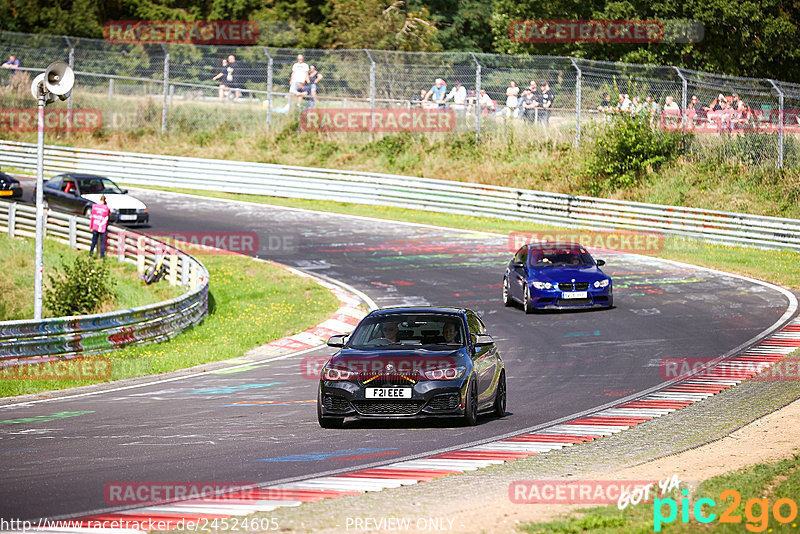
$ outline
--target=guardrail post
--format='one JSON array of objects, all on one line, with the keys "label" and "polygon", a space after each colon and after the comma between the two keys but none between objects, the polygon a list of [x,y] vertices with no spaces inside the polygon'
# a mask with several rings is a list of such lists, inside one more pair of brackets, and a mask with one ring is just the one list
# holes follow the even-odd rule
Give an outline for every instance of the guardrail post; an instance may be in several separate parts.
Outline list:
[{"label": "guardrail post", "polygon": [[69,217],[69,247],[73,249],[77,249],[77,217],[73,215]]},{"label": "guardrail post", "polygon": [[109,78],[108,95],[108,97],[109,101],[113,100],[114,88],[114,78]]},{"label": "guardrail post", "polygon": [[164,62],[163,85],[163,98],[162,111],[161,132],[162,134],[166,133],[167,125],[168,94],[169,76],[169,54],[164,44],[160,44],[164,53]]},{"label": "guardrail post", "polygon": [[196,289],[198,287],[199,279],[198,267],[193,261],[190,265],[190,286],[192,290]]},{"label": "guardrail post", "polygon": [[177,271],[178,265],[178,256],[173,252],[170,253],[169,270],[169,275],[168,279],[171,286],[177,285],[178,281]]},{"label": "guardrail post", "polygon": [[126,232],[123,230],[116,233],[117,241],[117,257],[119,262],[125,262],[126,237]]},{"label": "guardrail post", "polygon": [[267,102],[266,125],[267,132],[269,132],[271,126],[272,102],[273,69],[273,59],[265,47],[261,47],[268,59],[267,80]]},{"label": "guardrail post", "polygon": [[575,147],[579,147],[580,143],[581,127],[581,118],[582,96],[582,72],[572,57],[569,58],[573,66],[576,70],[576,123],[576,133],[574,143]]},{"label": "guardrail post", "polygon": [[481,123],[481,119],[482,111],[480,105],[481,75],[481,66],[474,53],[470,52],[471,55],[476,65],[475,80],[475,98],[476,126],[475,142],[476,146],[480,143]]},{"label": "guardrail post", "polygon": [[681,113],[681,117],[682,143],[682,150],[685,156],[686,151],[685,140],[685,136],[687,117],[686,113],[687,103],[688,84],[679,67],[673,65],[673,67],[682,81]]},{"label": "guardrail post", "polygon": [[375,63],[371,55],[369,50],[365,49],[364,50],[370,62],[369,101],[370,99],[370,139],[372,139],[374,134],[374,119],[375,97]]},{"label": "guardrail post", "polygon": [[146,258],[145,237],[141,235],[137,240],[136,246],[137,252],[136,262],[137,266],[137,272],[142,275],[146,269],[146,264],[145,262]]},{"label": "guardrail post", "polygon": [[778,134],[778,168],[783,168],[784,162],[784,94],[774,80],[770,79],[768,80],[778,93],[779,97],[779,111]]},{"label": "guardrail post", "polygon": [[16,214],[17,204],[13,202],[9,204],[8,219],[8,235],[11,239],[15,237]]},{"label": "guardrail post", "polygon": [[181,283],[183,286],[187,286],[190,278],[190,263],[186,255],[181,255]]}]

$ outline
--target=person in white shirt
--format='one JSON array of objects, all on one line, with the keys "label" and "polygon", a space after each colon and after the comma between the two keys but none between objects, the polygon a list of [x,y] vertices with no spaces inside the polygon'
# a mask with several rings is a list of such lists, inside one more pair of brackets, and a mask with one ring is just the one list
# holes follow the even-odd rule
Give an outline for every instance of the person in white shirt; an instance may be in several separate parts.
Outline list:
[{"label": "person in white shirt", "polygon": [[487,115],[491,112],[495,112],[496,108],[494,103],[490,96],[487,94],[485,89],[481,89],[480,93],[479,104],[483,115]]},{"label": "person in white shirt", "polygon": [[517,87],[515,82],[511,81],[506,91],[506,106],[503,111],[506,116],[509,117],[513,115],[514,117],[518,116],[518,111],[517,107],[518,103],[518,98],[520,91],[519,87]]},{"label": "person in white shirt", "polygon": [[467,92],[465,87],[460,84],[460,82],[456,81],[453,88],[446,97],[444,101],[446,102],[451,99],[453,100],[453,110],[459,112],[466,112],[466,106]]},{"label": "person in white shirt", "polygon": [[292,67],[292,72],[290,80],[290,93],[297,93],[299,83],[309,83],[309,70],[310,68],[308,64],[304,62],[304,55],[297,55],[297,62]]}]

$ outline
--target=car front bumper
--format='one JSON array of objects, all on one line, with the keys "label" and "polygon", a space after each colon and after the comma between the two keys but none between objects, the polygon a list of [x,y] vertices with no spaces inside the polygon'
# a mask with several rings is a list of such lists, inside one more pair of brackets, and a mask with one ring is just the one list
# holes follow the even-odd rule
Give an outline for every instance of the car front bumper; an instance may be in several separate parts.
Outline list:
[{"label": "car front bumper", "polygon": [[613,306],[613,291],[611,286],[604,288],[598,288],[590,287],[587,291],[587,298],[564,298],[564,292],[558,289],[542,290],[531,288],[530,294],[532,306],[538,309],[565,309],[588,308],[603,308]]},{"label": "car front bumper", "polygon": [[406,419],[436,417],[451,417],[464,415],[464,397],[466,386],[464,379],[447,381],[420,381],[413,385],[382,385],[378,387],[395,388],[408,387],[412,390],[410,399],[393,398],[389,399],[366,399],[366,391],[369,387],[356,382],[346,381],[321,381],[320,386],[321,414],[327,417],[353,417],[367,419]]}]

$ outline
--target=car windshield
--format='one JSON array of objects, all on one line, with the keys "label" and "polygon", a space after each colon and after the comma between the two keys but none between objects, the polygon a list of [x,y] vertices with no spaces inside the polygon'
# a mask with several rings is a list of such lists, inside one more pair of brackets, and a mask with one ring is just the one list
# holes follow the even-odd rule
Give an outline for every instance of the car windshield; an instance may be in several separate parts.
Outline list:
[{"label": "car windshield", "polygon": [[83,178],[79,180],[79,186],[82,194],[122,194],[122,190],[113,182],[109,179],[100,177],[92,177],[88,178]]},{"label": "car windshield", "polygon": [[552,266],[593,266],[594,262],[591,256],[585,249],[569,248],[554,248],[550,249],[534,249],[530,251],[529,260],[531,266],[541,267]]},{"label": "car windshield", "polygon": [[438,314],[382,314],[366,318],[357,328],[350,337],[349,346],[356,348],[365,348],[383,346],[394,348],[404,348],[410,346],[438,345],[456,347],[460,347],[464,345],[462,322],[458,316]]}]

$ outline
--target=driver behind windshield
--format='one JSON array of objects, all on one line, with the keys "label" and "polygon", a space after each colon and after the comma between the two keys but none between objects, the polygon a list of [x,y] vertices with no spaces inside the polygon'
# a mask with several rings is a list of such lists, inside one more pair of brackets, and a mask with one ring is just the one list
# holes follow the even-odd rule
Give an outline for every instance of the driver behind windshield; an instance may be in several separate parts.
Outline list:
[{"label": "driver behind windshield", "polygon": [[394,343],[398,343],[398,337],[399,329],[398,322],[389,321],[389,322],[382,323],[381,327],[382,333],[382,337],[388,339]]},{"label": "driver behind windshield", "polygon": [[442,331],[442,336],[446,344],[455,344],[459,342],[457,340],[458,336],[458,330],[454,322],[448,322],[444,324]]}]

